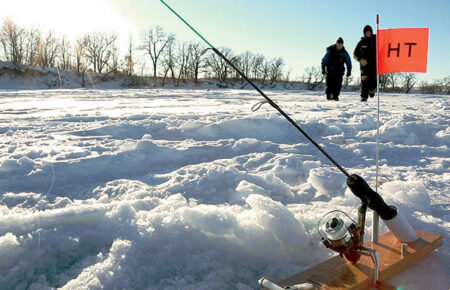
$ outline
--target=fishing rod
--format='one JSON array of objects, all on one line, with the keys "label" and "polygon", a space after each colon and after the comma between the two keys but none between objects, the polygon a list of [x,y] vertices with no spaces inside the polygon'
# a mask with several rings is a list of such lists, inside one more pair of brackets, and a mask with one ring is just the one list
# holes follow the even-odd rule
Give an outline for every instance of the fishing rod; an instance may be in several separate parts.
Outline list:
[{"label": "fishing rod", "polygon": [[348,178],[350,177],[350,174],[314,140],[285,112],[257,86],[238,68],[225,56],[208,41],[194,28],[174,10],[163,0],[159,0],[171,11],[197,35],[219,56],[239,74],[243,78],[274,108],[283,116],[299,131],[322,153]]},{"label": "fishing rod", "polygon": [[[326,223],[321,224],[322,219],[335,211],[331,211],[324,215],[319,221],[317,229],[324,245],[329,248],[335,251],[352,263],[356,263],[362,255],[370,256],[374,264],[374,285],[377,281],[379,268],[378,253],[372,249],[364,246],[364,237],[365,219],[367,208],[374,210],[382,219],[386,225],[396,238],[402,242],[409,242],[416,241],[418,237],[407,220],[398,210],[395,206],[391,206],[386,204],[381,196],[377,192],[373,191],[363,178],[355,174],[351,175],[299,126],[298,124],[258,87],[234,64],[209,42],[194,28],[163,0],[159,0],[196,34],[220,57],[228,64],[243,78],[274,108],[283,116],[299,131],[322,153],[347,177],[347,185],[356,197],[361,199],[361,204],[358,210],[358,221],[354,222],[346,223],[342,218],[335,216],[330,217]],[[267,279],[260,279],[261,284],[265,282],[269,283]],[[347,215],[343,211],[338,211]]]}]

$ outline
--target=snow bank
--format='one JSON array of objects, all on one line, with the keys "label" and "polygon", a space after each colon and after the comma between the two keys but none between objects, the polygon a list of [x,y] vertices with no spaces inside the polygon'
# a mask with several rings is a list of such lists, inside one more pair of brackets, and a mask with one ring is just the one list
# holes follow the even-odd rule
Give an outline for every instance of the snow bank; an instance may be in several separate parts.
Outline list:
[{"label": "snow bank", "polygon": [[[3,89],[44,89],[61,88],[80,88],[82,83],[82,76],[75,71],[58,70],[57,68],[53,68],[37,66],[23,65],[17,65],[7,62],[0,62],[0,87]],[[98,73],[85,73],[85,81],[86,87],[107,88],[120,88],[125,79],[111,77]]]},{"label": "snow bank", "polygon": [[421,181],[393,181],[384,183],[380,189],[383,193],[384,198],[391,203],[399,203],[416,210],[427,211],[431,204],[431,200],[429,195],[425,187]]}]

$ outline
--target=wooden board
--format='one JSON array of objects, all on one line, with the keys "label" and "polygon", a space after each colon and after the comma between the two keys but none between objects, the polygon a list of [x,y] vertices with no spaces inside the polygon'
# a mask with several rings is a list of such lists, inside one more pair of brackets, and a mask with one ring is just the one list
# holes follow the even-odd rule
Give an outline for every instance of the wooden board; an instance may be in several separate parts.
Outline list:
[{"label": "wooden board", "polygon": [[[349,263],[338,255],[303,272],[297,274],[276,284],[283,287],[308,282],[314,285],[314,289],[370,289],[373,278],[373,263],[370,257],[363,255],[358,263],[354,264]],[[402,258],[401,251],[401,243],[395,238],[391,232],[386,233],[380,236],[378,243],[366,242],[365,245],[379,251],[380,265],[379,281],[385,281],[390,277],[404,270],[443,244],[443,237],[435,234],[416,230],[419,240],[413,243],[408,243],[408,248]],[[376,289],[395,289],[395,287],[383,282]]]}]

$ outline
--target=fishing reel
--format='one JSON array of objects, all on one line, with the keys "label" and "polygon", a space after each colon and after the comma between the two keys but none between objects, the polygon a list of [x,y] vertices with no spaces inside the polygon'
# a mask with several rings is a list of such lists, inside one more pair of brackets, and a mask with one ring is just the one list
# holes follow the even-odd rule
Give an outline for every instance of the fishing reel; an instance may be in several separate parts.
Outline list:
[{"label": "fishing reel", "polygon": [[[362,255],[358,251],[362,243],[360,228],[345,212],[337,210],[335,211],[329,212],[320,219],[318,226],[318,231],[322,241],[325,246],[339,253],[341,257],[343,256],[352,263],[356,263]],[[350,222],[345,223],[344,219],[336,215],[331,215],[334,213],[341,213],[347,217]],[[327,221],[321,225],[322,220],[326,220]],[[325,234],[324,236],[321,232],[321,229]]]},{"label": "fishing reel", "polygon": [[[353,193],[361,199],[361,204],[358,210],[358,218],[356,222],[349,217],[345,212],[338,210],[331,211],[324,215],[319,221],[317,227],[318,232],[325,246],[339,253],[339,255],[354,264],[358,262],[362,255],[370,256],[374,264],[374,276],[373,285],[376,285],[379,277],[379,256],[376,250],[364,246],[364,235],[366,214],[368,207],[382,214],[382,217],[390,217],[397,214],[397,210],[385,204],[379,193],[374,192],[362,178],[356,175],[351,175],[347,181],[347,184]],[[341,213],[347,220],[346,224],[343,218],[336,215],[336,213]],[[326,219],[326,223],[322,223]]]},{"label": "fishing reel", "polygon": [[[345,212],[338,210],[334,210],[327,213],[319,220],[317,228],[318,232],[321,237],[323,243],[326,247],[338,252],[340,256],[344,258],[353,264],[358,262],[362,255],[370,256],[374,264],[374,276],[373,285],[375,285],[379,278],[379,256],[377,251],[363,245],[364,241],[364,237],[365,217],[368,205],[368,203],[363,201],[358,211],[358,222],[356,222],[349,217]],[[341,217],[336,213],[340,213],[344,217]],[[347,223],[343,220],[347,218]]]},{"label": "fishing reel", "polygon": [[[339,210],[333,210],[324,215],[319,221],[317,227],[318,232],[325,246],[337,252],[351,263],[357,263],[362,255],[370,256],[374,264],[374,279],[373,284],[377,284],[379,273],[379,256],[376,250],[364,246],[364,232],[367,207],[377,212],[385,224],[398,240],[402,242],[411,242],[416,241],[418,237],[411,226],[397,208],[386,204],[381,196],[376,192],[372,190],[364,179],[357,175],[351,175],[347,180],[347,184],[353,194],[361,199],[361,204],[358,210],[358,218],[357,222],[353,221],[346,213]],[[347,220],[347,224],[343,218],[336,215],[336,213],[342,213]],[[326,223],[322,223],[325,219]]]}]

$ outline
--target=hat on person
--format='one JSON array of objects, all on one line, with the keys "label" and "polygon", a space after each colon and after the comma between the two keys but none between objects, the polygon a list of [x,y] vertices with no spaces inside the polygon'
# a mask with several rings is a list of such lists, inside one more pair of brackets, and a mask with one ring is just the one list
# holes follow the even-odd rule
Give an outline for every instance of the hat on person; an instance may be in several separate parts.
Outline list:
[{"label": "hat on person", "polygon": [[373,30],[371,26],[370,25],[366,25],[363,30],[364,36],[366,32],[369,31],[373,34]]}]

